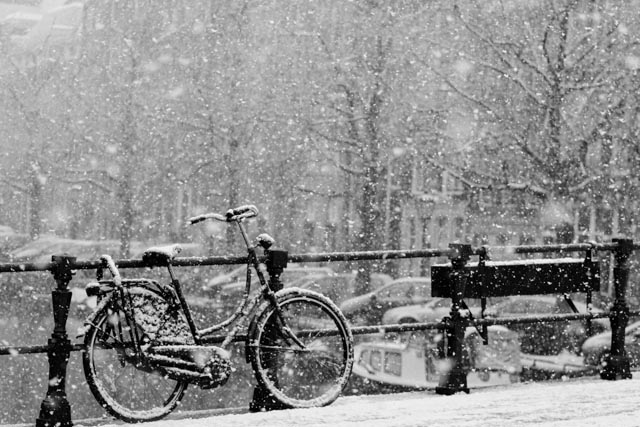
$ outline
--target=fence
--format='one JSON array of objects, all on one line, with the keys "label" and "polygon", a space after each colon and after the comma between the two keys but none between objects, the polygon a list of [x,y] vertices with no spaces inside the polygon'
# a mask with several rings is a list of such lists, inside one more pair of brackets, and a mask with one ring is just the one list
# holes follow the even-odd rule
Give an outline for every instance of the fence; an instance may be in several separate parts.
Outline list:
[{"label": "fence", "polygon": [[[509,247],[509,251],[515,254],[554,253],[566,254],[585,252],[581,270],[566,270],[563,276],[567,283],[549,287],[550,278],[558,280],[558,263],[548,259],[544,267],[528,268],[535,262],[524,260],[516,267],[506,263],[494,265],[493,274],[487,267],[489,247],[473,248],[469,245],[451,244],[449,249],[393,251],[347,252],[289,255],[282,251],[271,251],[272,259],[262,258],[263,262],[300,263],[448,257],[450,265],[437,273],[439,278],[434,276],[434,295],[446,295],[452,299],[451,317],[443,322],[353,327],[353,334],[369,334],[383,332],[401,332],[434,329],[444,329],[449,340],[448,355],[455,361],[453,369],[435,391],[444,395],[467,390],[462,359],[462,346],[465,328],[470,325],[481,327],[494,324],[590,319],[605,317],[610,318],[612,333],[611,349],[608,362],[601,373],[601,378],[610,380],[630,378],[630,362],[624,350],[625,330],[629,317],[640,313],[630,311],[626,299],[629,271],[629,258],[633,251],[640,248],[628,239],[614,239],[611,243],[595,244],[528,246]],[[65,388],[67,365],[71,351],[83,350],[82,344],[72,344],[67,334],[66,326],[71,300],[69,286],[75,271],[97,269],[101,264],[97,261],[81,261],[66,255],[53,255],[51,263],[16,263],[0,264],[0,273],[49,271],[57,284],[52,293],[54,328],[47,345],[17,347],[13,346],[0,347],[0,355],[47,353],[49,364],[49,382],[45,398],[42,402],[36,426],[72,426],[71,411]],[[614,253],[615,263],[613,270],[615,297],[612,309],[608,313],[592,314],[552,315],[518,319],[471,319],[461,316],[462,300],[471,295],[483,298],[494,295],[523,294],[516,288],[492,286],[491,281],[500,276],[503,284],[513,280],[531,285],[527,292],[586,291],[589,296],[599,278],[593,262],[595,252],[608,252]],[[238,264],[246,263],[247,257],[192,257],[175,259],[174,265],[186,267]],[[143,268],[147,266],[140,260],[117,260],[118,268]],[[569,280],[576,271],[585,273],[577,280]],[[469,263],[472,256],[478,256],[478,264],[472,267]],[[238,341],[247,338],[238,335]]]}]

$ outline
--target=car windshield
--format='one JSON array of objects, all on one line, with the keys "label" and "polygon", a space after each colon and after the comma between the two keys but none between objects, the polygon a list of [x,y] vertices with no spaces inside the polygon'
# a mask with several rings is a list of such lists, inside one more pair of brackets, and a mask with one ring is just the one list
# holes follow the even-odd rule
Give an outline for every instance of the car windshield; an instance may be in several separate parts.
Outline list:
[{"label": "car windshield", "polygon": [[398,297],[430,297],[430,281],[418,280],[414,281],[408,280],[403,281],[395,282],[386,285],[377,293],[381,297],[385,297],[389,298]]},{"label": "car windshield", "polygon": [[310,267],[286,267],[281,276],[281,280],[285,283],[299,283],[304,280],[313,277],[320,277],[335,274],[331,269],[323,267],[316,268]]}]

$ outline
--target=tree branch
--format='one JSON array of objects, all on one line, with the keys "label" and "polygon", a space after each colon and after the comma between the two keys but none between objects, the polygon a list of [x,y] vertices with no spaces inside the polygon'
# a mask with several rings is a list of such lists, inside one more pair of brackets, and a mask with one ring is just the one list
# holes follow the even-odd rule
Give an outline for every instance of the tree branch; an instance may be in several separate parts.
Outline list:
[{"label": "tree branch", "polygon": [[28,191],[28,188],[15,182],[5,178],[0,178],[0,181],[20,192],[25,193]]},{"label": "tree branch", "polygon": [[499,120],[503,120],[503,116],[497,112],[489,105],[482,101],[475,98],[471,95],[465,92],[454,84],[450,79],[438,71],[432,68],[432,71],[442,79],[443,79],[445,83],[459,95],[465,99],[481,107],[491,114]]},{"label": "tree branch", "polygon": [[113,193],[117,190],[104,184],[94,179],[90,178],[81,178],[77,179],[67,178],[60,178],[60,181],[69,184],[88,184],[98,188],[108,193]]}]

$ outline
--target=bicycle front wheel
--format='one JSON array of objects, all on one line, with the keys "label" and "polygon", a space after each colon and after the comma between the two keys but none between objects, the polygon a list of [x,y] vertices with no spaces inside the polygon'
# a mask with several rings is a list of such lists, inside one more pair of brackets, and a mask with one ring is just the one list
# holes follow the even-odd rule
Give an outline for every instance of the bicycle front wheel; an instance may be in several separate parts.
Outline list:
[{"label": "bicycle front wheel", "polygon": [[[137,363],[132,342],[132,328],[128,326],[122,310],[105,309],[98,315],[85,336],[85,349],[83,360],[85,375],[92,394],[106,411],[117,418],[130,423],[157,420],[169,414],[180,401],[187,386],[186,382],[176,381],[166,377],[160,372]],[[138,327],[138,337],[144,336],[144,332]]]},{"label": "bicycle front wheel", "polygon": [[327,405],[335,401],[347,384],[353,365],[353,338],[344,316],[332,301],[322,295],[312,291],[291,288],[281,292],[277,296],[282,314],[282,320],[278,315],[273,305],[266,305],[257,318],[257,322],[250,332],[248,352],[257,381],[263,387],[284,407],[297,408]]}]

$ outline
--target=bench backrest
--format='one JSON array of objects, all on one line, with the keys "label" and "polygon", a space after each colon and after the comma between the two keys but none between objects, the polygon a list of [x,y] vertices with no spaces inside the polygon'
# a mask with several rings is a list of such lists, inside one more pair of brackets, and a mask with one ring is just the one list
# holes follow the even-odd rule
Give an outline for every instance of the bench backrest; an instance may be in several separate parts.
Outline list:
[{"label": "bench backrest", "polygon": [[[599,276],[600,272],[598,264],[588,260],[572,258],[561,258],[557,259],[531,259],[512,261],[490,261],[470,263],[464,267],[468,273],[468,279],[462,298],[475,298],[520,295],[553,294],[594,291],[598,291],[600,284]],[[451,264],[433,265],[431,269],[432,285],[432,296],[451,298],[452,284],[451,274],[455,273]]]}]

